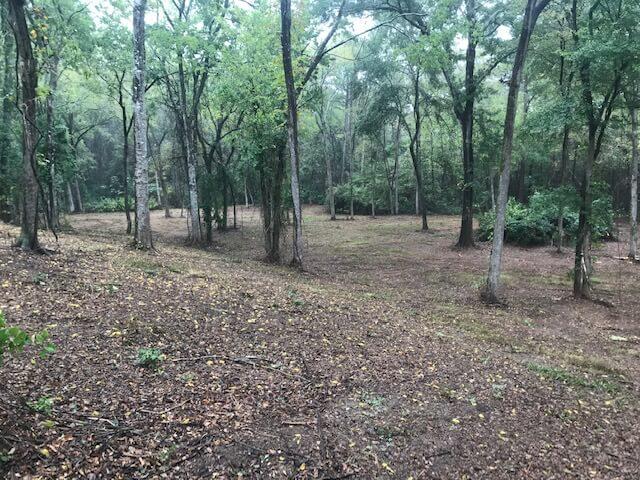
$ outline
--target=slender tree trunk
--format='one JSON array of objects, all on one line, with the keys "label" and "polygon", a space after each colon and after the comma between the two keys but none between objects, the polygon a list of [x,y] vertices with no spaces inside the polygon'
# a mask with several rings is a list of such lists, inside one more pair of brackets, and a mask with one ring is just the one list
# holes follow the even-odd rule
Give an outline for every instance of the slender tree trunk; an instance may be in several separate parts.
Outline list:
[{"label": "slender tree trunk", "polygon": [[638,139],[638,127],[637,108],[633,104],[629,109],[631,120],[631,130],[630,134],[631,138],[632,150],[631,181],[631,194],[630,217],[630,237],[629,258],[636,260],[638,259],[637,245],[638,237],[638,227],[637,222],[638,218],[638,166],[639,162]]},{"label": "slender tree trunk", "polygon": [[149,184],[147,146],[147,120],[144,101],[146,60],[145,55],[145,22],[146,0],[134,0],[133,13],[133,57],[134,61],[133,82],[134,127],[135,145],[136,224],[135,241],[137,248],[148,249],[153,248],[149,206]]},{"label": "slender tree trunk", "polygon": [[[565,125],[563,133],[563,138],[561,155],[560,168],[558,179],[559,183],[559,187],[563,187],[565,180],[565,175],[569,157],[570,129],[568,125]],[[557,229],[558,233],[557,246],[557,252],[561,254],[564,241],[564,211],[565,209],[563,204],[561,204],[559,210],[557,221]]]},{"label": "slender tree trunk", "polygon": [[66,186],[68,202],[69,213],[74,213],[76,212],[76,208],[72,191],[70,182],[66,182]]},{"label": "slender tree trunk", "polygon": [[522,78],[522,73],[525,63],[528,50],[529,41],[539,14],[548,4],[550,0],[540,0],[537,6],[537,0],[527,0],[524,18],[510,80],[504,127],[498,198],[494,228],[492,249],[489,261],[489,268],[486,287],[483,293],[483,298],[487,301],[493,303],[499,302],[498,294],[504,238],[504,231],[509,185],[515,123],[520,85]]},{"label": "slender tree trunk", "polygon": [[40,249],[38,238],[38,183],[36,165],[36,155],[37,133],[36,123],[37,107],[36,102],[37,78],[37,64],[32,50],[30,37],[25,16],[25,0],[8,0],[9,18],[14,34],[15,43],[18,54],[18,68],[22,97],[19,105],[22,116],[23,126],[23,170],[21,232],[16,244],[23,249],[32,251]]},{"label": "slender tree trunk", "polygon": [[591,284],[590,279],[591,272],[590,239],[591,232],[592,200],[591,181],[593,165],[595,161],[596,153],[596,128],[590,126],[588,146],[580,192],[581,202],[579,216],[579,223],[576,238],[574,273],[574,296],[580,298],[586,298],[590,297]]},{"label": "slender tree trunk", "polygon": [[127,225],[126,230],[127,235],[132,233],[132,224],[130,212],[129,189],[129,167],[128,163],[129,151],[129,135],[130,125],[127,119],[126,106],[124,102],[124,87],[123,83],[125,74],[123,71],[120,77],[117,73],[116,75],[119,87],[119,96],[118,98],[121,111],[121,125],[123,136],[123,148],[122,152],[123,166],[123,189],[125,216]]},{"label": "slender tree trunk", "polygon": [[74,179],[75,202],[76,206],[76,211],[80,212],[80,213],[84,212],[84,211],[81,192],[77,176]]},{"label": "slender tree trunk", "polygon": [[9,151],[11,134],[10,127],[14,107],[11,100],[11,95],[14,90],[14,77],[12,69],[12,58],[16,58],[13,49],[13,37],[12,32],[6,17],[6,8],[0,8],[0,28],[3,38],[3,81],[1,94],[2,96],[2,109],[0,129],[0,220],[7,221],[12,221],[11,210],[9,203],[10,197],[8,179]]},{"label": "slender tree trunk", "polygon": [[56,155],[54,101],[57,88],[58,76],[58,57],[54,55],[49,61],[48,69],[49,79],[49,90],[46,102],[46,122],[47,126],[46,137],[45,155],[48,166],[49,172],[47,187],[50,228],[56,231],[59,227],[59,217],[57,204],[56,181]]},{"label": "slender tree trunk", "polygon": [[185,155],[187,180],[189,203],[189,212],[191,223],[190,240],[194,243],[202,243],[202,233],[200,221],[196,169],[197,161],[193,136],[195,130],[195,126],[192,121],[187,112],[187,107],[186,84],[182,53],[178,54],[178,66],[180,97],[180,110],[179,114],[181,125],[182,140]]},{"label": "slender tree trunk", "polygon": [[280,0],[281,22],[281,39],[284,74],[287,94],[288,114],[287,126],[291,168],[291,188],[294,216],[293,252],[292,265],[303,269],[303,248],[302,215],[299,182],[298,134],[297,103],[297,93],[295,88],[291,55],[291,0]]},{"label": "slender tree trunk", "polygon": [[421,231],[428,231],[428,225],[426,211],[426,203],[424,191],[421,152],[421,129],[422,121],[420,107],[420,92],[419,88],[420,74],[419,68],[417,69],[413,80],[414,94],[413,114],[414,116],[414,132],[410,146],[410,150],[416,181],[416,198],[417,212],[421,217]]},{"label": "slender tree trunk", "polygon": [[401,123],[399,118],[398,120],[395,132],[394,145],[394,159],[393,182],[393,194],[394,198],[393,203],[394,204],[393,213],[398,216],[399,212],[399,206],[398,183],[399,169],[400,147],[400,133]]}]

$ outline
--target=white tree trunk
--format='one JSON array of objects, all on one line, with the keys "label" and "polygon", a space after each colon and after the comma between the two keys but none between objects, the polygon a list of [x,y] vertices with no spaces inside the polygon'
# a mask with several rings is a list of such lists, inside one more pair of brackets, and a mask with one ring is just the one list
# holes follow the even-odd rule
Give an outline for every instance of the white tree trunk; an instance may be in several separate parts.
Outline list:
[{"label": "white tree trunk", "polygon": [[145,22],[146,0],[134,0],[133,11],[133,47],[134,51],[133,84],[134,125],[135,147],[136,222],[135,243],[138,248],[149,249],[153,247],[150,221],[149,202],[149,185],[146,126],[147,121],[144,102],[145,86]]}]

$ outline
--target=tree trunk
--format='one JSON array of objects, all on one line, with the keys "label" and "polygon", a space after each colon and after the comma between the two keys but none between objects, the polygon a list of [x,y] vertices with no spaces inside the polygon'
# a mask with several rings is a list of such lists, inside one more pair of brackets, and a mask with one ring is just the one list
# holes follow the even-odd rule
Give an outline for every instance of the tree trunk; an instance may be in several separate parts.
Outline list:
[{"label": "tree trunk", "polygon": [[68,202],[68,208],[69,213],[74,213],[76,212],[76,208],[72,191],[70,182],[66,182],[66,186]]},{"label": "tree trunk", "polygon": [[282,189],[285,171],[284,145],[263,153],[262,165],[259,166],[262,207],[264,237],[266,256],[267,261],[273,263],[278,263],[281,257],[280,252],[280,237],[282,222]]},{"label": "tree trunk", "polygon": [[145,50],[145,22],[146,0],[134,0],[133,13],[133,52],[134,60],[133,83],[134,131],[135,141],[135,174],[136,196],[136,222],[135,243],[137,248],[146,249],[153,248],[149,206],[149,184],[147,146],[147,121],[144,101],[145,87],[145,71],[146,67]]},{"label": "tree trunk", "polygon": [[37,107],[36,102],[37,78],[37,69],[36,60],[33,54],[29,32],[26,21],[24,7],[25,9],[25,0],[8,0],[9,19],[14,33],[15,44],[18,54],[18,69],[22,96],[20,106],[23,123],[23,181],[21,231],[16,245],[27,250],[40,250],[38,239],[38,184],[36,164],[37,130],[36,123]]},{"label": "tree trunk", "polygon": [[580,298],[590,298],[591,282],[590,284],[591,266],[590,245],[592,202],[591,181],[593,165],[595,161],[596,141],[596,129],[590,126],[588,146],[580,192],[580,202],[579,223],[576,238],[574,272],[574,287],[573,285],[574,296]]},{"label": "tree trunk", "polygon": [[633,104],[629,109],[631,120],[631,130],[630,134],[631,138],[632,150],[631,181],[631,194],[630,217],[630,237],[629,258],[638,260],[637,246],[638,228],[637,222],[638,210],[638,165],[639,161],[638,140],[638,127],[637,108]]},{"label": "tree trunk", "polygon": [[489,268],[486,287],[483,293],[484,300],[493,303],[499,303],[498,294],[504,238],[504,233],[510,176],[510,169],[512,157],[514,131],[520,85],[527,54],[529,41],[539,14],[548,4],[550,0],[541,0],[537,6],[537,0],[527,0],[522,28],[519,39],[518,46],[511,74],[504,127],[498,198],[493,235],[493,242],[489,262]]},{"label": "tree trunk", "polygon": [[[564,128],[559,176],[559,187],[564,186],[567,163],[568,165],[569,152],[570,128],[566,124]],[[557,222],[558,237],[557,242],[557,252],[561,254],[564,241],[564,205],[561,204],[559,210]]]},{"label": "tree trunk", "polygon": [[394,159],[393,182],[393,213],[397,216],[399,213],[399,205],[398,184],[399,168],[400,146],[400,133],[401,123],[399,118],[398,120],[395,132],[394,145]]},{"label": "tree trunk", "polygon": [[299,186],[298,130],[297,107],[297,93],[295,88],[291,55],[291,0],[280,0],[281,24],[281,40],[284,76],[287,94],[288,114],[287,126],[291,168],[291,191],[294,215],[293,254],[292,265],[298,268],[303,269],[303,248],[302,215]]},{"label": "tree trunk", "polygon": [[1,95],[2,95],[2,112],[0,122],[0,220],[8,222],[12,220],[11,209],[9,202],[10,197],[8,179],[8,171],[10,148],[9,150],[11,134],[10,127],[12,118],[13,106],[11,99],[11,95],[14,90],[14,77],[12,69],[12,60],[15,56],[13,50],[13,36],[6,17],[6,12],[5,8],[0,8],[0,28],[3,38],[3,79]]},{"label": "tree trunk", "polygon": [[50,228],[57,231],[59,227],[59,217],[57,204],[56,181],[56,154],[54,104],[54,99],[57,88],[58,74],[58,57],[54,55],[49,61],[48,69],[49,79],[49,90],[46,101],[46,134],[45,157],[49,171],[49,175],[47,184],[48,204],[48,217],[50,221]]},{"label": "tree trunk", "polygon": [[426,203],[424,191],[421,154],[421,128],[422,122],[420,108],[420,93],[419,89],[420,73],[419,69],[417,69],[413,80],[414,94],[413,112],[414,118],[414,131],[410,146],[410,150],[416,181],[416,210],[421,216],[421,231],[427,231],[428,227],[426,211]]},{"label": "tree trunk", "polygon": [[77,177],[75,177],[74,180],[75,201],[76,207],[76,211],[83,213],[84,211],[81,192],[79,185],[79,183]]}]

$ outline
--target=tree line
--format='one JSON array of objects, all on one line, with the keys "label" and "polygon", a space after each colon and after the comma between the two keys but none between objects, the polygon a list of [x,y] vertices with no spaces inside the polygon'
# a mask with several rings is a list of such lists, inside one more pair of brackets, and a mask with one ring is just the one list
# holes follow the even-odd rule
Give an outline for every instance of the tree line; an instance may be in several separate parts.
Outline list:
[{"label": "tree line", "polygon": [[[37,229],[46,227],[55,233],[64,227],[64,214],[85,211],[122,211],[136,247],[153,249],[150,208],[186,211],[188,240],[197,245],[213,242],[215,233],[236,227],[236,204],[260,206],[266,259],[277,263],[288,257],[296,268],[305,267],[303,203],[325,203],[330,220],[342,215],[418,214],[422,231],[428,231],[430,213],[459,214],[458,248],[471,248],[479,237],[493,242],[483,299],[498,303],[504,240],[531,244],[554,242],[558,249],[574,248],[574,296],[591,296],[592,244],[614,234],[613,215],[624,214],[630,219],[629,257],[637,259],[638,108],[640,100],[637,24],[640,6],[636,0],[524,0],[520,1],[440,0],[340,0],[231,2],[227,0],[135,0],[132,5],[115,0],[96,5],[76,0],[9,0],[2,5],[2,125],[0,133],[0,215],[22,227],[17,243],[23,249],[41,252]],[[292,252],[282,252],[282,233],[291,218]],[[480,231],[474,231],[474,218],[480,217]]]}]

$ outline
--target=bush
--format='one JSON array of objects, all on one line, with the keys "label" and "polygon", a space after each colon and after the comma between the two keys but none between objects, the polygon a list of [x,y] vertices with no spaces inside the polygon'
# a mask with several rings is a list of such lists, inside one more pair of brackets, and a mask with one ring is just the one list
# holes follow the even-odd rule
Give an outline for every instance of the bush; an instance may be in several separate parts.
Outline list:
[{"label": "bush", "polygon": [[[103,197],[99,199],[91,202],[88,202],[85,206],[85,210],[90,213],[103,213],[124,212],[125,208],[124,197]],[[152,210],[159,208],[156,197],[150,196],[149,201],[149,208]],[[133,211],[135,207],[135,198],[130,198],[130,211]]]},{"label": "bush", "polygon": [[[566,238],[575,238],[578,229],[579,211],[579,198],[574,189],[569,187],[563,187],[555,190],[536,192],[530,199],[528,206],[519,203],[513,199],[508,201],[505,224],[505,242],[525,246],[549,244],[557,233],[557,219],[561,214],[563,219],[563,226]],[[594,190],[594,196],[592,214],[592,236],[594,240],[611,238],[613,230],[613,211],[611,198],[600,185],[595,185]],[[480,217],[480,225],[478,236],[480,240],[492,240],[495,215],[491,210]]]}]

